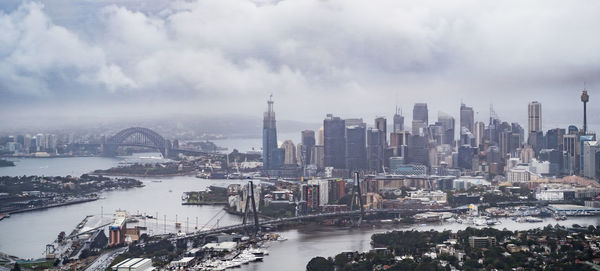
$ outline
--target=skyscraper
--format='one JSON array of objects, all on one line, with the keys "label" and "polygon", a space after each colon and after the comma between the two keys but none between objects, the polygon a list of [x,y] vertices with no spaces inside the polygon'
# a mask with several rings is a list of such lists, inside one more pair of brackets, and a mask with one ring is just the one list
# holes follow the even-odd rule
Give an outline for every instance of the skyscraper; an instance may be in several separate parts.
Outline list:
[{"label": "skyscraper", "polygon": [[354,123],[350,125],[348,121],[346,121],[346,132],[345,137],[346,143],[346,169],[352,171],[357,170],[361,170],[366,168],[366,160],[367,156],[366,149],[366,124],[361,122],[362,123]]},{"label": "skyscraper", "polygon": [[483,145],[484,141],[485,129],[485,125],[483,122],[479,122],[479,121],[474,124],[474,134],[476,143],[476,147]]},{"label": "skyscraper", "polygon": [[314,165],[318,168],[320,169],[324,167],[324,146],[322,145],[315,145],[312,149],[311,154],[311,158],[310,163]]},{"label": "skyscraper", "polygon": [[555,128],[547,131],[546,136],[546,142],[545,147],[548,149],[552,149],[562,151],[563,138],[567,130],[559,128]]},{"label": "skyscraper", "polygon": [[584,164],[582,173],[585,177],[596,180],[599,176],[600,162],[600,142],[596,141],[587,141],[583,143],[582,157],[583,155]]},{"label": "skyscraper", "polygon": [[427,146],[427,140],[425,137],[417,135],[412,135],[408,137],[408,153],[406,161],[408,163],[419,164],[429,166],[429,150]]},{"label": "skyscraper", "polygon": [[410,133],[406,131],[402,131],[400,132],[395,132],[390,134],[390,146],[393,147],[406,146],[408,141],[408,137],[410,136]]},{"label": "skyscraper", "polygon": [[394,115],[393,122],[393,132],[398,133],[396,132],[400,132],[404,130],[404,118],[402,115],[401,110],[400,113],[397,107]]},{"label": "skyscraper", "polygon": [[318,131],[317,144],[317,145],[324,146],[324,127],[320,127]]},{"label": "skyscraper", "polygon": [[302,146],[301,151],[303,152],[299,155],[302,157],[303,164],[310,164],[310,159],[313,155],[311,154],[313,146],[315,146],[315,132],[312,130],[305,130],[301,132],[301,138],[302,136],[301,142]]},{"label": "skyscraper", "polygon": [[377,117],[375,120],[375,128],[381,131],[382,132],[381,136],[382,138],[382,142],[384,146],[384,148],[387,147],[387,121],[385,117]]},{"label": "skyscraper", "polygon": [[425,129],[428,125],[428,111],[427,104],[425,103],[415,103],[413,109],[412,134],[415,135],[420,135],[423,129]]},{"label": "skyscraper", "polygon": [[455,135],[455,119],[451,116],[447,114],[442,112],[438,112],[438,123],[441,124],[442,130],[442,140],[441,144],[448,144],[452,146],[454,145]]},{"label": "skyscraper", "polygon": [[333,167],[339,169],[344,169],[346,164],[345,157],[346,152],[345,147],[346,147],[345,136],[345,121],[338,117],[334,117],[329,113],[324,121],[324,137],[324,161],[325,167]]},{"label": "skyscraper", "polygon": [[296,161],[298,166],[302,167],[308,164],[309,164],[310,161],[309,160],[310,158],[306,156],[307,150],[305,146],[304,147],[302,143],[298,143],[297,145],[296,143]]},{"label": "skyscraper", "polygon": [[268,101],[268,110],[264,113],[263,126],[263,168],[269,170],[278,168],[274,168],[274,165],[280,163],[274,163],[273,159],[277,148],[277,137],[276,126],[275,113],[273,110],[273,106],[274,102],[270,98]]},{"label": "skyscraper", "polygon": [[462,127],[466,127],[470,132],[474,134],[474,112],[472,107],[468,107],[464,104],[461,104],[460,111],[460,122],[461,130],[460,128],[461,133],[463,131]]},{"label": "skyscraper", "polygon": [[531,134],[533,132],[541,132],[542,130],[542,104],[536,101],[534,101],[528,104],[528,134]]},{"label": "skyscraper", "polygon": [[368,166],[369,170],[380,172],[382,168],[384,156],[384,150],[381,133],[383,132],[377,129],[369,128],[367,131],[367,158]]},{"label": "skyscraper", "polygon": [[286,140],[282,143],[281,148],[285,150],[284,160],[284,164],[287,165],[295,165],[297,164],[296,159],[296,148],[294,144],[291,140]]}]

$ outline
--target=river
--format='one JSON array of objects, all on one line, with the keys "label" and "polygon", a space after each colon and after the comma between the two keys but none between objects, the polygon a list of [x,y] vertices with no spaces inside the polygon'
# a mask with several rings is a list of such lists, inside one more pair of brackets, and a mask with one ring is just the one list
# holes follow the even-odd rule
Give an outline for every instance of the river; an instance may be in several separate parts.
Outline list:
[{"label": "river", "polygon": [[[176,214],[184,229],[188,218],[190,228],[196,225],[196,216],[199,225],[203,225],[221,210],[221,206],[181,206],[181,196],[184,191],[201,190],[211,185],[224,186],[231,183],[240,183],[244,181],[228,180],[208,180],[195,178],[190,175],[164,178],[138,178],[144,182],[146,187],[102,193],[102,199],[97,201],[31,212],[16,214],[7,219],[0,221],[0,251],[23,258],[41,258],[46,244],[51,243],[61,230],[68,233],[87,215],[94,215],[98,216],[102,213],[108,220],[117,209],[124,209],[131,213],[147,214],[154,216],[158,213],[159,222],[166,215],[167,225],[173,225]],[[399,226],[390,226],[383,228],[355,229],[344,229],[325,227],[317,228],[313,227],[288,230],[280,232],[288,241],[270,243],[270,255],[264,258],[264,262],[242,266],[241,270],[303,270],[310,259],[316,256],[332,257],[342,251],[365,251],[370,249],[370,236],[374,233],[395,229]],[[0,176],[5,175],[15,176],[22,175],[79,175],[93,170],[110,168],[125,160],[148,159],[155,159],[146,154],[132,157],[111,158],[93,157],[49,158],[21,158],[15,160],[17,166],[8,168],[0,168]],[[570,225],[574,224],[587,225],[600,225],[600,217],[581,217],[557,222],[550,218],[545,219],[543,223],[518,223],[508,219],[501,220],[502,224],[494,227],[514,230],[523,230],[553,224]],[[436,223],[438,224],[417,225],[403,229],[432,230],[442,230],[446,229],[457,231],[468,226],[456,223]],[[220,220],[219,225],[239,223],[241,218],[225,213]],[[172,227],[166,231],[176,230]]]}]

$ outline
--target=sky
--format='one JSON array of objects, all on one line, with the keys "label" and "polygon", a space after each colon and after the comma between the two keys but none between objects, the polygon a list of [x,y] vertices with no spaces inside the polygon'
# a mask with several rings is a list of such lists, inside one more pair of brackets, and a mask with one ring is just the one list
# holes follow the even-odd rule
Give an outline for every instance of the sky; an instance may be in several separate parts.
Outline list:
[{"label": "sky", "polygon": [[527,104],[534,100],[543,103],[543,129],[582,123],[580,95],[584,85],[589,90],[588,119],[590,128],[600,127],[600,75],[600,1],[391,1],[325,0],[280,1],[220,0],[207,1],[135,0],[56,0],[38,1],[4,0],[0,2],[0,79],[0,129],[25,125],[78,123],[89,124],[99,120],[108,121],[184,114],[201,117],[215,117],[225,115],[255,116],[259,120],[272,93],[278,119],[318,123],[329,113],[346,118],[362,117],[370,124],[375,116],[387,116],[390,122],[396,106],[401,107],[409,126],[414,102],[428,102],[430,122],[435,121],[439,111],[458,117],[461,102],[474,107],[477,120],[488,121],[490,104],[502,120],[519,122],[526,128]]}]

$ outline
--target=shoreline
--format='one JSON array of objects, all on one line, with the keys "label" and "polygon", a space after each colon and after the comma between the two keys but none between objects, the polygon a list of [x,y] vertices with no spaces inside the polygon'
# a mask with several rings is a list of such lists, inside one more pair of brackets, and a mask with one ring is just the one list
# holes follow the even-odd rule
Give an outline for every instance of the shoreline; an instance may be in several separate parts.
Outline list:
[{"label": "shoreline", "polygon": [[200,202],[196,203],[182,202],[182,205],[196,205],[200,206],[205,205],[228,205],[228,202]]},{"label": "shoreline", "polygon": [[87,157],[103,157],[105,156],[86,155],[58,155],[42,156],[22,155],[12,155],[8,156],[4,155],[5,156],[0,156],[0,158],[68,158]]},{"label": "shoreline", "polygon": [[67,202],[57,203],[51,204],[44,206],[29,208],[15,210],[6,212],[6,214],[10,214],[9,215],[27,212],[40,210],[52,208],[65,206],[82,203],[91,202],[100,199],[99,197],[94,197],[96,198],[90,198],[75,200]]},{"label": "shoreline", "polygon": [[89,172],[91,173],[86,173],[87,175],[100,176],[121,177],[158,177],[158,178],[163,177],[167,177],[186,176],[193,176],[194,174],[193,172],[189,172],[176,174],[155,174],[151,175],[143,174],[120,173],[103,173]]}]

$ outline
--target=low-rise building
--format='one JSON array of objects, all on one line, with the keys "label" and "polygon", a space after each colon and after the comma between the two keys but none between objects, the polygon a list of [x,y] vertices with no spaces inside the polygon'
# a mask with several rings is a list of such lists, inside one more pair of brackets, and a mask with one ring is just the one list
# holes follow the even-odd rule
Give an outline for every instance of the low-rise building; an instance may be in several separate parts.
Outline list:
[{"label": "low-rise building", "polygon": [[183,257],[183,258],[179,260],[171,261],[169,264],[170,267],[179,268],[185,268],[189,267],[193,264],[195,257]]},{"label": "low-rise building", "polygon": [[496,238],[487,236],[483,237],[474,236],[470,236],[469,239],[469,245],[473,248],[485,248],[496,245]]},{"label": "low-rise building", "polygon": [[111,267],[112,271],[149,271],[154,270],[154,267],[152,267],[152,260],[148,258],[129,258]]},{"label": "low-rise building", "polygon": [[417,190],[418,191],[411,192],[410,191],[409,196],[411,199],[415,199],[420,200],[425,203],[440,204],[446,204],[447,202],[447,195],[445,192],[438,190],[431,191]]}]

